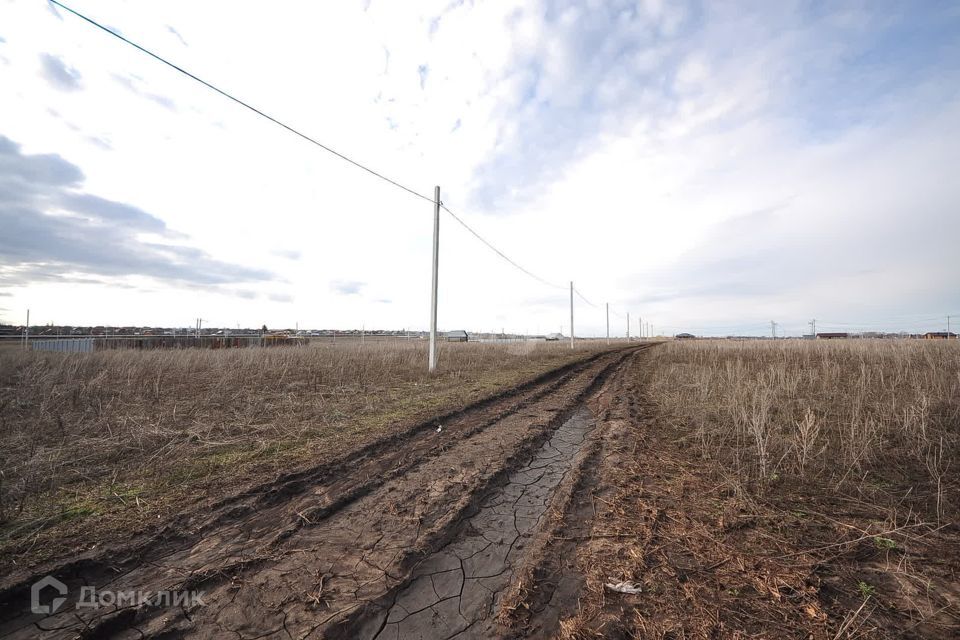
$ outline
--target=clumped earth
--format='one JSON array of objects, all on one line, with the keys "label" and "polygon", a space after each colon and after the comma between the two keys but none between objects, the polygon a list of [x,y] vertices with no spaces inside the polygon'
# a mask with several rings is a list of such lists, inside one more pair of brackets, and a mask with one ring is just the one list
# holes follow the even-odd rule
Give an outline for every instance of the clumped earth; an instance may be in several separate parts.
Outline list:
[{"label": "clumped earth", "polygon": [[[960,401],[960,349],[942,345],[855,343],[844,345],[694,343],[646,344],[587,354],[484,399],[392,431],[301,470],[212,499],[123,544],[113,544],[21,569],[0,583],[0,635],[13,637],[384,638],[644,637],[951,638],[960,634],[960,537],[955,469]],[[120,591],[203,591],[202,603],[179,602],[177,607],[121,602],[97,609],[75,608],[81,587]],[[69,586],[67,601],[54,616],[29,613],[29,589],[34,580],[49,573]]]}]

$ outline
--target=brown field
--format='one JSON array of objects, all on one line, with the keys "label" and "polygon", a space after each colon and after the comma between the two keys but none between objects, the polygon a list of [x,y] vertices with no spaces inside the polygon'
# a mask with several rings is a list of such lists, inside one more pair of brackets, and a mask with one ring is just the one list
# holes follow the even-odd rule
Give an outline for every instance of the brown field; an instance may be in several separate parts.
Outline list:
[{"label": "brown field", "polygon": [[0,352],[0,567],[28,566],[45,557],[60,555],[118,538],[139,527],[183,510],[185,503],[196,502],[255,479],[322,462],[415,421],[459,407],[601,348],[599,344],[582,343],[576,351],[556,343],[463,344],[439,342],[438,376],[426,373],[426,342],[376,342],[359,346],[359,340],[316,344],[306,348],[211,350],[197,349],[144,351],[122,350],[90,354],[31,353],[9,348]]},{"label": "brown field", "polygon": [[[573,351],[563,344],[442,344],[439,374],[426,374],[422,344],[316,345],[307,348],[66,354],[0,353],[0,406],[4,567],[10,575],[0,586],[0,636],[41,637],[488,638],[954,638],[960,629],[960,344],[930,341],[717,341],[616,344],[588,343]],[[134,589],[203,589],[205,605],[176,611],[154,606],[62,613],[47,620],[22,611],[31,580],[49,573],[69,584]]]},{"label": "brown field", "polygon": [[[960,481],[960,343],[850,340],[826,342],[786,341],[770,342],[694,341],[663,344],[635,374],[642,384],[616,415],[627,422],[629,452],[619,449],[619,465],[607,480],[618,487],[608,492],[609,507],[600,512],[593,534],[604,537],[582,553],[579,566],[588,574],[589,605],[563,627],[569,637],[591,637],[619,631],[651,637],[761,636],[766,637],[955,637],[960,630]],[[602,583],[611,577],[636,581],[644,590],[628,603],[604,601]]]}]

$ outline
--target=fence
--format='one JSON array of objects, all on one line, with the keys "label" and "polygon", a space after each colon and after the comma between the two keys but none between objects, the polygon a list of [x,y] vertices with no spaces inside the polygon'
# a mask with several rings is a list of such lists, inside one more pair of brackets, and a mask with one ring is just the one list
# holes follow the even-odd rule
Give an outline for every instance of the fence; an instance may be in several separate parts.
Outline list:
[{"label": "fence", "polygon": [[30,343],[33,350],[42,351],[67,352],[83,352],[85,353],[94,351],[94,346],[95,338],[59,338],[55,339],[41,339],[35,340]]},{"label": "fence", "polygon": [[28,343],[31,349],[37,351],[64,352],[89,352],[122,349],[149,350],[154,349],[174,349],[195,348],[216,349],[285,346],[300,346],[308,344],[307,338],[293,336],[279,335],[194,336],[189,335],[169,336],[86,336],[82,337],[60,336],[48,338],[31,338]]}]

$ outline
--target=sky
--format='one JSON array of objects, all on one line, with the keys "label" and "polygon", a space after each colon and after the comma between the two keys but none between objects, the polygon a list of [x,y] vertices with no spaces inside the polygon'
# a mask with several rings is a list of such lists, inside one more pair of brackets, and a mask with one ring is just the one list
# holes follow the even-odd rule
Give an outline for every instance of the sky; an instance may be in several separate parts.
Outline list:
[{"label": "sky", "polygon": [[[69,0],[67,5],[325,145],[430,199],[437,184],[445,207],[534,278],[501,258],[446,212],[440,212],[439,329],[569,334],[569,282],[575,283],[575,333],[604,336],[609,302],[611,335],[635,334],[649,321],[657,334],[756,334],[801,335],[815,318],[818,330],[944,330],[948,313],[960,327],[960,4],[953,2],[670,2],[660,1],[290,2]],[[258,327],[427,329],[429,322],[433,205],[312,144],[44,0],[0,1],[0,322],[35,324],[185,326]]]}]

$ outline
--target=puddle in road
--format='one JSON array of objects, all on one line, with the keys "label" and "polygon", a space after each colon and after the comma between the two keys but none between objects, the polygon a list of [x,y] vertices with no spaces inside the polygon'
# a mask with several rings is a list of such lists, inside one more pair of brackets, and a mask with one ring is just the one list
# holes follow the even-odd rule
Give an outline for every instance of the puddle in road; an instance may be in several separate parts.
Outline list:
[{"label": "puddle in road", "polygon": [[480,624],[495,614],[502,596],[523,559],[526,544],[535,532],[548,507],[554,491],[572,465],[594,423],[593,416],[586,408],[581,408],[557,430],[528,464],[511,475],[507,484],[489,496],[453,541],[427,558],[414,570],[412,582],[399,593],[392,606],[368,622],[359,637],[379,639],[482,637],[484,625]]}]

